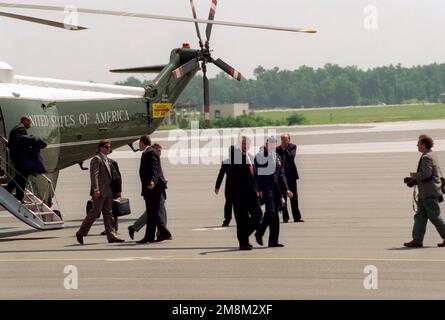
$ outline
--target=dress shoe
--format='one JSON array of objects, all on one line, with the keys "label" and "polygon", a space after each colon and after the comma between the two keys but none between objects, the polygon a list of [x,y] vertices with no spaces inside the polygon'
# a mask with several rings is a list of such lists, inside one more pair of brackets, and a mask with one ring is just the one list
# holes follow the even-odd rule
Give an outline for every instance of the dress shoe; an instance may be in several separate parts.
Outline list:
[{"label": "dress shoe", "polygon": [[269,244],[268,247],[284,247],[284,244],[278,243],[274,244]]},{"label": "dress shoe", "polygon": [[442,243],[438,243],[437,246],[440,247],[445,247],[445,239]]},{"label": "dress shoe", "polygon": [[257,243],[261,246],[263,246],[263,242],[262,237],[257,231],[254,235]]},{"label": "dress shoe", "polygon": [[300,219],[298,220],[294,220],[295,223],[304,222],[304,220]]},{"label": "dress shoe", "polygon": [[289,220],[288,219],[284,219],[283,222],[284,223],[288,223]]},{"label": "dress shoe", "polygon": [[416,240],[412,240],[412,241],[405,243],[404,244],[405,247],[409,247],[413,248],[418,247],[418,248],[423,247],[423,246],[422,242],[420,242]]},{"label": "dress shoe", "polygon": [[122,243],[126,241],[123,239],[118,238],[114,238],[114,239],[109,240],[109,243]]},{"label": "dress shoe", "polygon": [[239,249],[242,250],[252,250],[252,246],[250,245],[240,245]]},{"label": "dress shoe", "polygon": [[79,243],[79,244],[83,245],[84,244],[83,237],[81,234],[77,233],[76,234],[76,238]]},{"label": "dress shoe", "polygon": [[223,222],[222,227],[228,227],[229,225],[229,223],[227,222]]},{"label": "dress shoe", "polygon": [[156,242],[160,242],[166,240],[172,240],[172,236],[160,236],[162,237],[158,237],[155,241]]},{"label": "dress shoe", "polygon": [[107,235],[106,231],[104,231],[99,235],[103,236]]},{"label": "dress shoe", "polygon": [[135,242],[138,244],[143,244],[152,243],[155,241],[153,240],[142,239],[138,241]]},{"label": "dress shoe", "polygon": [[129,236],[131,239],[131,240],[135,240],[134,239],[135,230],[133,226],[129,226],[128,228]]}]

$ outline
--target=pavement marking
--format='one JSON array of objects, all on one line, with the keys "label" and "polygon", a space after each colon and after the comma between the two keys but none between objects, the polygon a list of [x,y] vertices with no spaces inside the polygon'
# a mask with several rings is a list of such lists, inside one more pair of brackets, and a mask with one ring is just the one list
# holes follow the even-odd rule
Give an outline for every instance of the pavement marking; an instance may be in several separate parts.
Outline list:
[{"label": "pavement marking", "polygon": [[410,262],[441,263],[445,263],[445,259],[432,259],[410,258],[370,258],[348,257],[124,257],[120,258],[47,258],[25,259],[1,259],[0,263],[7,263],[30,262],[40,263],[49,262],[97,262],[101,261],[114,262],[145,261],[208,261],[241,260],[252,261],[256,260],[271,261],[275,260],[288,261],[315,261],[338,262]]},{"label": "pavement marking", "polygon": [[191,230],[194,231],[202,231],[217,230],[215,231],[225,230],[228,228],[226,227],[210,227],[206,228],[196,228]]}]

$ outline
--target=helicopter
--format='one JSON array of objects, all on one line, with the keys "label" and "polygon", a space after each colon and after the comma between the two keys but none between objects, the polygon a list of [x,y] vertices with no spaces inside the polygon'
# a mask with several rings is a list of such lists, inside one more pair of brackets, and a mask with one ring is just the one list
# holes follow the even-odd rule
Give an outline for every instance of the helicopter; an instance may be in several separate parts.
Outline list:
[{"label": "helicopter", "polygon": [[[193,1],[190,0],[193,18],[167,16],[130,12],[76,8],[78,13],[146,19],[153,19],[194,23],[198,40],[199,47],[193,50],[187,43],[170,51],[169,64],[109,70],[115,73],[156,73],[156,77],[143,88],[15,75],[12,66],[0,61],[0,136],[6,137],[9,131],[17,124],[20,117],[25,115],[31,118],[33,124],[29,132],[43,139],[49,145],[41,152],[47,172],[42,178],[38,176],[32,181],[33,189],[32,193],[48,211],[53,204],[52,200],[60,170],[77,164],[84,170],[83,162],[96,154],[98,141],[106,138],[111,140],[115,148],[128,145],[135,151],[132,143],[142,135],[154,133],[172,109],[177,99],[197,72],[201,70],[203,74],[204,109],[205,127],[209,127],[210,120],[209,107],[209,81],[207,77],[207,64],[212,63],[239,82],[242,77],[241,73],[221,59],[214,59],[211,54],[210,41],[213,25],[306,33],[317,33],[312,29],[260,25],[214,20],[218,0],[211,0],[208,19],[198,19]],[[44,25],[69,31],[81,32],[89,28],[30,16],[0,11],[0,16]],[[0,8],[39,10],[63,12],[66,8],[62,6],[56,6],[10,3],[0,3]],[[6,173],[4,177],[6,181],[10,180],[14,170],[10,163],[6,138],[0,140],[0,164]],[[0,204],[13,214],[22,207],[14,202],[3,191],[0,195]],[[32,225],[19,214],[14,214],[21,220],[38,229],[48,229],[53,227],[41,223]],[[205,42],[201,35],[199,24],[206,24]],[[61,221],[57,222],[55,227],[61,227]],[[48,183],[52,189],[48,193]]]}]

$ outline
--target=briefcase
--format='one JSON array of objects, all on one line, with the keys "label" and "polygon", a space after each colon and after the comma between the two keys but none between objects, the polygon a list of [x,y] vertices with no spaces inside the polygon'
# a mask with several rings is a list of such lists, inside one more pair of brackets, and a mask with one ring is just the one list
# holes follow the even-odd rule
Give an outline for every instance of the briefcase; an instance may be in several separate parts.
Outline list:
[{"label": "briefcase", "polygon": [[128,215],[131,213],[129,198],[120,198],[113,200],[112,210],[113,214],[113,215],[118,217]]},{"label": "briefcase", "polygon": [[[122,216],[129,215],[131,212],[129,200],[128,198],[121,198],[113,200],[112,209],[112,214],[117,217]],[[88,200],[87,202],[86,209],[86,213],[88,214],[92,207],[92,200]]]}]

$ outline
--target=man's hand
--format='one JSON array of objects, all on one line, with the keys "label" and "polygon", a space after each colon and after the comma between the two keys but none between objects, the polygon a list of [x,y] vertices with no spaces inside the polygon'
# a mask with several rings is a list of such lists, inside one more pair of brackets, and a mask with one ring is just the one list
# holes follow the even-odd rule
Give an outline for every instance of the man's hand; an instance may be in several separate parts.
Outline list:
[{"label": "man's hand", "polygon": [[155,183],[152,181],[150,181],[150,183],[147,188],[150,190],[153,190],[155,186]]},{"label": "man's hand", "polygon": [[293,193],[291,191],[287,191],[287,194],[289,198],[293,198]]},{"label": "man's hand", "polygon": [[117,199],[121,198],[121,193],[118,193],[114,195],[113,198],[113,199]]},{"label": "man's hand", "polygon": [[93,197],[94,200],[96,200],[100,198],[101,196],[101,195],[100,191],[95,191],[97,192],[94,192],[92,197]]},{"label": "man's hand", "polygon": [[215,188],[215,193],[217,196],[219,192],[219,188]]},{"label": "man's hand", "polygon": [[260,190],[260,192],[257,192],[257,196],[260,198],[263,198],[263,194]]}]

